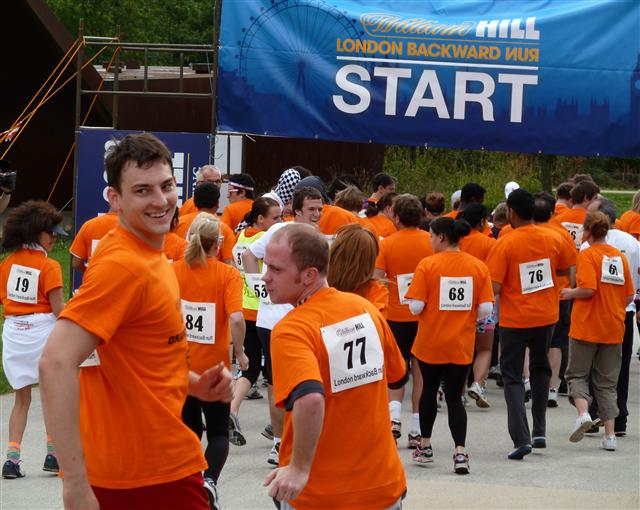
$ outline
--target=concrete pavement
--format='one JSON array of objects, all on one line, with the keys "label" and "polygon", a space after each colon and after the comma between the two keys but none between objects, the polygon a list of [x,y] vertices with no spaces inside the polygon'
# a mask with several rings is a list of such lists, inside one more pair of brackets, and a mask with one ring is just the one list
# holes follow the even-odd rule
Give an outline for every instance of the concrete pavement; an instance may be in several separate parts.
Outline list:
[{"label": "concrete pavement", "polygon": [[[507,432],[506,409],[501,389],[491,380],[488,384],[488,394],[492,407],[488,410],[479,409],[472,402],[468,408],[468,431],[467,445],[470,456],[471,474],[467,476],[454,475],[452,468],[452,442],[447,426],[446,405],[439,411],[435,426],[433,442],[435,462],[431,465],[418,465],[411,462],[411,451],[406,448],[406,434],[410,420],[410,405],[407,400],[403,406],[403,435],[399,442],[399,453],[404,462],[408,483],[408,494],[404,504],[405,509],[445,508],[450,509],[476,508],[481,509],[559,508],[594,509],[640,509],[640,455],[639,400],[640,362],[635,355],[632,361],[629,405],[630,413],[628,437],[618,439],[618,450],[610,453],[599,448],[600,438],[586,436],[582,442],[575,444],[569,442],[568,437],[575,419],[575,411],[565,397],[559,397],[559,407],[547,410],[547,449],[531,454],[522,461],[511,461],[505,458],[512,445]],[[271,444],[259,434],[268,419],[266,399],[243,402],[240,418],[248,443],[242,447],[231,446],[230,455],[219,483],[223,510],[269,509],[274,508],[262,485],[263,479],[270,470],[266,460]],[[62,509],[60,480],[41,471],[45,453],[45,436],[38,390],[35,390],[29,422],[23,444],[23,457],[27,478],[0,481],[0,509]],[[2,454],[6,448],[8,419],[13,400],[13,395],[3,395],[0,400]],[[378,462],[383,459],[369,458],[362,462]],[[367,441],[367,437],[354,437],[353,441]]]}]

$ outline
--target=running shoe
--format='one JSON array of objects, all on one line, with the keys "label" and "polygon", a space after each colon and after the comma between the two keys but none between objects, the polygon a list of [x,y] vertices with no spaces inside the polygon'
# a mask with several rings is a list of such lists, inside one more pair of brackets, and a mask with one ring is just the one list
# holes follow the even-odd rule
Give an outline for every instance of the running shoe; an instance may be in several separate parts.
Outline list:
[{"label": "running shoe", "polygon": [[563,378],[560,383],[558,389],[558,395],[567,396],[568,394],[568,386],[565,380]]},{"label": "running shoe", "polygon": [[56,456],[52,454],[47,454],[44,463],[43,467],[43,471],[54,473],[59,473],[59,465]]},{"label": "running shoe", "polygon": [[511,451],[508,455],[508,459],[513,460],[522,460],[524,457],[532,452],[532,445],[524,445],[519,447],[518,447]]},{"label": "running shoe", "polygon": [[414,450],[418,448],[420,443],[421,435],[419,434],[412,434],[411,431],[408,435],[408,449],[410,449]]},{"label": "running shoe", "polygon": [[585,431],[585,434],[599,434],[600,432],[600,427],[604,427],[604,422],[599,418],[596,418],[592,419],[592,424],[590,428]]},{"label": "running shoe", "polygon": [[547,407],[551,408],[555,408],[558,407],[558,403],[557,399],[558,395],[558,391],[554,388],[550,388],[548,398]]},{"label": "running shoe", "polygon": [[274,438],[272,425],[271,424],[267,424],[261,433],[261,435],[270,441],[273,441]]},{"label": "running shoe", "polygon": [[616,449],[616,445],[617,441],[615,435],[610,437],[604,436],[602,440],[602,448],[608,451],[615,451]]},{"label": "running shoe", "polygon": [[230,412],[229,419],[229,441],[233,444],[237,446],[242,446],[246,444],[246,440],[241,430],[239,420],[236,414]]},{"label": "running shoe", "polygon": [[209,506],[211,510],[221,510],[221,507],[219,503],[219,494],[216,486],[214,482],[211,478],[205,477],[204,480],[204,488],[207,494]]},{"label": "running shoe", "polygon": [[476,401],[476,405],[481,408],[487,408],[491,407],[485,396],[485,391],[478,383],[474,381],[467,391],[468,396],[472,398],[472,399]]},{"label": "running shoe", "polygon": [[546,448],[546,438],[542,436],[538,436],[540,437],[533,437],[532,440],[532,448],[537,449],[542,449]]},{"label": "running shoe", "polygon": [[462,395],[461,398],[462,403],[464,407],[468,407],[469,403],[468,399],[467,399],[466,395]]},{"label": "running shoe", "polygon": [[495,365],[490,367],[487,377],[489,379],[496,379],[496,374],[500,374],[500,370],[499,365]]},{"label": "running shoe", "polygon": [[577,417],[575,423],[574,428],[569,438],[570,442],[578,442],[582,440],[586,431],[592,428],[593,422],[588,412]]},{"label": "running shoe", "polygon": [[255,383],[245,397],[245,399],[250,400],[264,399],[262,395],[259,391]]},{"label": "running shoe", "polygon": [[7,459],[3,466],[2,471],[2,477],[6,479],[14,479],[24,477],[26,474],[22,469],[19,462],[17,463]]},{"label": "running shoe", "polygon": [[531,387],[529,379],[526,379],[522,382],[524,382],[525,396],[524,402],[526,403],[530,401],[532,396]]},{"label": "running shoe", "polygon": [[401,423],[400,421],[392,420],[391,423],[391,431],[393,436],[396,440],[401,437]]},{"label": "running shoe", "polygon": [[413,461],[419,463],[429,463],[433,462],[433,451],[431,445],[429,445],[422,448],[419,446],[413,451],[412,458]]},{"label": "running shoe", "polygon": [[469,465],[469,459],[468,454],[464,453],[458,453],[453,455],[454,468],[455,474],[469,474],[470,470]]},{"label": "running shoe", "polygon": [[280,442],[279,442],[275,444],[274,444],[268,456],[267,461],[269,464],[277,466],[279,465],[279,456]]}]

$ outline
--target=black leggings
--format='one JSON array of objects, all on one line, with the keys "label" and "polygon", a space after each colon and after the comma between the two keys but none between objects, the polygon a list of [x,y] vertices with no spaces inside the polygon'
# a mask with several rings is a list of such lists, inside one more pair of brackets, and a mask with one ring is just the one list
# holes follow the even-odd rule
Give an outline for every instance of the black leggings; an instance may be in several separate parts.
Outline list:
[{"label": "black leggings", "polygon": [[203,431],[202,422],[202,412],[204,415],[206,424],[207,444],[205,455],[208,465],[205,471],[205,477],[213,479],[216,484],[227,458],[229,450],[229,437],[228,430],[229,424],[230,404],[219,402],[205,402],[188,395],[182,411],[182,418],[185,424],[201,439]]},{"label": "black leggings", "polygon": [[249,361],[249,366],[247,370],[241,372],[241,376],[249,380],[252,386],[257,381],[262,365],[262,357],[263,353],[261,343],[258,337],[256,327],[256,322],[254,321],[245,320],[246,328],[244,343],[244,349]]},{"label": "black leggings", "polygon": [[419,413],[421,433],[422,437],[430,438],[437,413],[437,394],[442,378],[444,382],[444,390],[447,407],[449,427],[456,447],[465,445],[467,426],[467,415],[461,400],[462,391],[465,386],[470,365],[440,364],[431,364],[419,361],[419,365],[423,378],[423,390],[419,405]]}]

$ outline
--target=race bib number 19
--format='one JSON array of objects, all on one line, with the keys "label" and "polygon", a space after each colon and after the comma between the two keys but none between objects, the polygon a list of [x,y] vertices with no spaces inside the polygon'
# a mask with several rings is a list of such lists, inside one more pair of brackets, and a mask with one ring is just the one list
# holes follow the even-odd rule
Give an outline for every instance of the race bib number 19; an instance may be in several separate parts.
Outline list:
[{"label": "race bib number 19", "polygon": [[522,294],[528,294],[540,291],[554,286],[551,270],[550,260],[547,258],[526,263],[522,263],[519,265]]},{"label": "race bib number 19", "polygon": [[611,257],[603,256],[601,272],[601,282],[617,285],[624,285],[625,281],[624,274],[624,268],[621,256],[615,256]]},{"label": "race bib number 19", "polygon": [[21,303],[36,304],[38,295],[38,286],[40,270],[25,266],[13,264],[11,268],[7,284],[7,296],[10,300]]},{"label": "race bib number 19", "polygon": [[207,303],[191,302],[181,299],[183,315],[185,322],[186,334],[188,341],[204,344],[215,344],[215,303]]},{"label": "race bib number 19", "polygon": [[467,311],[472,309],[473,293],[473,277],[448,277],[444,276],[440,278],[440,295],[439,310],[448,311]]},{"label": "race bib number 19", "polygon": [[335,393],[381,380],[383,376],[384,357],[378,332],[370,315],[366,313],[320,329],[329,357],[331,383],[332,392]]}]

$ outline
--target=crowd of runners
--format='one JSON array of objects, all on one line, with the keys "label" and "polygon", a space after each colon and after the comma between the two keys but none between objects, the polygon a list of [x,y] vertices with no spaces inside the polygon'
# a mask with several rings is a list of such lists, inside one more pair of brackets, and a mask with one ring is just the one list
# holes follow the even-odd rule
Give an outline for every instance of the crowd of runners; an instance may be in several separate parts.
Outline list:
[{"label": "crowd of runners", "polygon": [[[60,265],[47,256],[61,230],[62,215],[45,202],[28,201],[9,211],[1,245],[12,252],[0,265],[0,293],[4,308],[3,367],[16,396],[10,419],[8,451],[2,474],[7,479],[24,477],[19,456],[33,384],[40,382],[47,432],[44,471],[62,472],[65,508],[220,508],[216,485],[232,445],[245,446],[241,408],[245,398],[261,397],[255,389],[261,378],[267,385],[269,414],[264,416],[264,436],[274,443],[266,461],[273,466],[264,483],[278,508],[400,508],[407,487],[398,448],[411,448],[413,461],[426,464],[447,456],[455,474],[470,474],[465,406],[472,402],[491,413],[485,389],[489,377],[504,387],[508,431],[514,446],[506,457],[515,461],[546,445],[546,409],[558,407],[558,395],[566,395],[576,409],[576,423],[567,424],[567,440],[578,443],[585,434],[602,434],[601,448],[615,451],[617,437],[626,435],[628,390],[640,262],[640,191],[631,209],[620,216],[589,175],[578,175],[557,187],[556,195],[529,192],[511,181],[505,185],[505,199],[491,211],[484,205],[485,188],[468,182],[448,200],[437,190],[420,197],[397,193],[395,177],[377,173],[368,191],[351,175],[340,175],[328,185],[302,166],[285,170],[272,190],[259,196],[250,174],[227,176],[228,204],[218,217],[222,175],[214,165],[199,169],[194,195],[179,208],[170,152],[156,137],[147,134],[127,136],[112,148],[105,159],[110,211],[82,225],[70,248],[74,269],[83,273],[83,284],[65,305]],[[450,453],[434,452],[431,442],[437,410],[445,405],[453,444]],[[411,423],[401,423],[405,388],[411,395]],[[525,403],[531,401],[531,428]],[[208,437],[204,453],[199,438]]]}]

